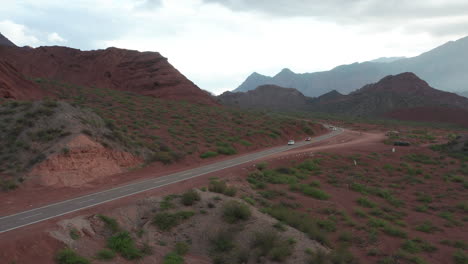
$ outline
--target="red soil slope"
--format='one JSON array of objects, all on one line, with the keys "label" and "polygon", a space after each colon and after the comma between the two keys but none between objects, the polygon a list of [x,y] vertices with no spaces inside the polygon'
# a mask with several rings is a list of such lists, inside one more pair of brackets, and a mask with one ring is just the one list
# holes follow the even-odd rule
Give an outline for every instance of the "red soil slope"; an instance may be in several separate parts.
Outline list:
[{"label": "red soil slope", "polygon": [[32,99],[38,99],[44,96],[45,92],[36,84],[26,79],[9,63],[4,61],[0,61],[0,98],[4,98],[21,100]]},{"label": "red soil slope", "polygon": [[217,105],[210,95],[199,88],[168,63],[168,59],[156,52],[142,52],[113,48],[103,50],[85,51],[64,47],[40,47],[34,49],[0,46],[0,59],[8,61],[24,75],[36,78],[45,78],[63,81],[67,83],[90,86],[135,92],[139,94],[169,99],[184,100],[191,102],[212,105]]},{"label": "red soil slope", "polygon": [[432,107],[417,107],[415,108],[401,109],[390,112],[385,114],[385,117],[401,120],[410,121],[433,122],[450,123],[457,124],[461,126],[468,127],[468,111],[461,109],[454,108]]}]

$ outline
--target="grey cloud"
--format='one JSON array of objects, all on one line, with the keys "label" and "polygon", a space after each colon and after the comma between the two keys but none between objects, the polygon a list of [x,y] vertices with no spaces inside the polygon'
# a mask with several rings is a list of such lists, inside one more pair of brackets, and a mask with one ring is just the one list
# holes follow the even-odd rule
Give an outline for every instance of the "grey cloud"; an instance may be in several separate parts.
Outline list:
[{"label": "grey cloud", "polygon": [[[366,26],[380,29],[398,25],[411,28],[414,21],[421,19],[444,18],[458,16],[467,16],[466,10],[468,10],[468,1],[454,0],[441,1],[439,3],[422,0],[405,1],[401,0],[330,0],[326,1],[290,0],[202,0],[206,3],[219,4],[235,11],[250,12],[259,12],[273,16],[280,17],[312,17],[345,25],[353,25],[366,24]],[[459,32],[462,28],[461,24],[457,25],[452,25],[446,24],[447,32]],[[432,30],[429,26],[423,29],[435,35],[447,35],[450,34],[443,30]],[[412,30],[415,30],[423,27],[416,27]]]},{"label": "grey cloud", "polygon": [[408,17],[434,17],[460,15],[465,15],[468,8],[468,2],[456,0],[447,0],[442,4],[429,3],[425,0],[415,0],[411,1],[395,0],[389,0],[385,1],[379,0],[337,0],[319,1],[297,0],[258,0],[254,1],[248,0],[202,0],[207,3],[217,3],[237,11],[260,11],[271,15],[284,16],[302,16],[325,17],[344,17],[353,18],[357,20],[361,18],[372,17],[384,18],[389,17],[397,17],[401,18]]}]

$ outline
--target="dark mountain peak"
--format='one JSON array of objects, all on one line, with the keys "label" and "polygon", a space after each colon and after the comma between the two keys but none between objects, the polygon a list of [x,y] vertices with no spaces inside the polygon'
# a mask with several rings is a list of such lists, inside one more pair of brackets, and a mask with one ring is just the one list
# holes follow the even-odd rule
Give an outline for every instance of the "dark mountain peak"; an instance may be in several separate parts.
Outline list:
[{"label": "dark mountain peak", "polygon": [[7,38],[0,33],[0,45],[8,46],[12,46],[16,47],[16,45]]},{"label": "dark mountain peak", "polygon": [[382,91],[401,93],[421,93],[426,92],[430,90],[434,90],[428,83],[421,79],[415,74],[411,72],[406,72],[396,75],[389,75],[383,78],[379,82],[372,84],[366,85],[352,94],[360,93],[375,92],[384,92]]},{"label": "dark mountain peak", "polygon": [[253,90],[251,91],[253,91],[265,93],[270,93],[278,95],[286,95],[286,94],[295,96],[299,96],[304,97],[304,96],[301,92],[296,89],[292,88],[287,88],[275,85],[262,85]]}]

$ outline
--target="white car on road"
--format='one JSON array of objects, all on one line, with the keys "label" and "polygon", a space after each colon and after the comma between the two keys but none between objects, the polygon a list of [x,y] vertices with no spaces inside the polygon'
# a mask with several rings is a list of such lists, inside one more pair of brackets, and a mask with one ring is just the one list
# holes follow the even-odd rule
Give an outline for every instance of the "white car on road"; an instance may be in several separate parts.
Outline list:
[{"label": "white car on road", "polygon": [[295,143],[295,141],[293,140],[289,140],[288,143],[288,145],[294,145]]}]

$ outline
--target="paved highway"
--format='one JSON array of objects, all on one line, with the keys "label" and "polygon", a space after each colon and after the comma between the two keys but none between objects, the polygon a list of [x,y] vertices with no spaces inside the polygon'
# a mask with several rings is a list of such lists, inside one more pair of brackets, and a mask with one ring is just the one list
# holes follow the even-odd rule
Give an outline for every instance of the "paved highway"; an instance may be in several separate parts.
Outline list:
[{"label": "paved highway", "polygon": [[303,141],[291,146],[281,146],[258,152],[241,156],[231,159],[176,173],[156,178],[148,179],[119,187],[71,199],[41,207],[8,216],[0,217],[0,233],[5,232],[36,223],[86,208],[94,206],[139,193],[182,181],[227,168],[235,166],[269,156],[273,154],[304,146],[308,144],[324,140],[341,134],[344,130],[338,127],[337,130],[324,135],[312,138],[312,141]]}]

